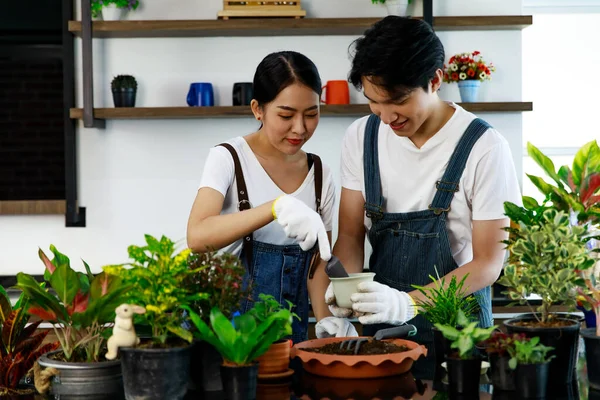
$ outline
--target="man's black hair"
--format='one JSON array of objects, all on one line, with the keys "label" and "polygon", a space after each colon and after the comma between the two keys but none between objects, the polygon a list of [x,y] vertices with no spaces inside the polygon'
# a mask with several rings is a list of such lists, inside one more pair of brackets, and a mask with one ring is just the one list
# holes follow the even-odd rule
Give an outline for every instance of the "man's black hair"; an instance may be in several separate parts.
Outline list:
[{"label": "man's black hair", "polygon": [[362,37],[353,42],[354,50],[351,70],[349,74],[349,82],[358,89],[362,89],[362,83],[361,78],[368,77],[375,84],[385,89],[392,98],[401,98],[418,88],[428,89],[429,82],[434,78],[436,70],[443,68],[445,56],[443,45],[429,24],[421,20],[396,16],[387,16],[368,29]]}]

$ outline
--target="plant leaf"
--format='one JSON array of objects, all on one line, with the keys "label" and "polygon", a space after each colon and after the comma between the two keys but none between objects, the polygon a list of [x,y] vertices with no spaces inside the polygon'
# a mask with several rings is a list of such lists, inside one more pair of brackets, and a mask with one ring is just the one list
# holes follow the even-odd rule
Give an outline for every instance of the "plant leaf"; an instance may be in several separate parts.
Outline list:
[{"label": "plant leaf", "polygon": [[600,188],[600,172],[594,173],[585,177],[582,183],[580,191],[580,198],[582,203],[588,208],[594,203],[588,201],[592,198]]},{"label": "plant leaf", "polygon": [[7,294],[2,287],[3,293],[0,293],[0,323],[2,323],[7,319],[9,315],[12,311],[12,306]]},{"label": "plant leaf", "polygon": [[79,278],[76,272],[67,264],[60,264],[56,269],[50,278],[50,284],[57,294],[59,298],[66,307],[70,305],[80,288]]},{"label": "plant leaf", "polygon": [[181,338],[191,343],[193,339],[193,336],[191,332],[181,327],[177,326],[167,326],[168,330],[176,335]]},{"label": "plant leaf", "polygon": [[41,249],[42,248],[39,248],[38,253],[39,258],[42,260],[45,266],[47,271],[51,274],[53,273],[56,267],[54,265]]},{"label": "plant leaf", "polygon": [[587,175],[591,172],[596,172],[596,168],[600,166],[600,150],[596,141],[594,140],[585,144],[579,149],[574,158],[572,171],[573,175],[573,181],[576,186],[579,187]]},{"label": "plant leaf", "polygon": [[557,174],[553,163],[551,159],[546,156],[537,148],[532,144],[528,142],[527,145],[527,150],[530,157],[543,169],[546,174],[554,180],[559,188],[563,188],[563,186],[560,178]]},{"label": "plant leaf", "polygon": [[66,309],[61,305],[56,297],[50,294],[31,276],[20,272],[17,275],[17,283],[15,286],[22,290],[30,299],[29,303],[35,307],[30,307],[28,311],[31,315],[31,308],[38,308],[49,311],[55,318],[49,320],[54,322],[57,318],[64,321],[67,317]]}]

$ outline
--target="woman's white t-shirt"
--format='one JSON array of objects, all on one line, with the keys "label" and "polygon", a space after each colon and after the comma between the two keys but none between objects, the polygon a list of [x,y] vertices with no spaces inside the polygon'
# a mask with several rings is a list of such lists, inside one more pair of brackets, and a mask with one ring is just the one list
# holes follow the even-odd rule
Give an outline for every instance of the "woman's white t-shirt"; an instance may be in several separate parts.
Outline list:
[{"label": "woman's white t-shirt", "polygon": [[[476,116],[453,103],[448,103],[456,109],[449,121],[419,149],[407,138],[397,136],[388,125],[381,123],[379,127],[378,141],[379,161],[385,212],[398,213],[426,210],[434,198],[436,181],[442,178],[451,155],[463,133]],[[491,127],[474,145],[459,183],[459,191],[455,193],[447,220],[452,255],[459,266],[472,261],[472,220],[492,220],[505,218],[504,209],[505,200],[521,205],[521,194],[510,148],[505,138]],[[363,160],[365,128],[368,116],[357,120],[347,129],[343,142],[341,161],[341,187],[362,192],[366,200]],[[365,216],[364,224],[368,230],[371,225],[371,220]]]},{"label": "woman's white t-shirt", "polygon": [[[210,149],[204,168],[201,180],[200,188],[209,187],[220,192],[225,198],[221,214],[229,214],[238,212],[237,182],[235,178],[234,162],[228,150],[222,146],[217,146]],[[246,141],[243,137],[237,137],[227,141],[237,152],[243,173],[251,206],[256,207],[285,194],[272,180],[262,166]],[[321,200],[323,221],[327,231],[331,231],[336,194],[331,172],[328,166],[323,163],[323,182]],[[277,222],[273,221],[265,226],[253,232],[253,240],[276,245],[287,245],[296,244],[295,240],[287,237],[282,228]],[[316,209],[316,202],[314,182],[314,164],[299,188],[292,195],[305,203],[312,209]],[[243,238],[220,250],[240,256]]]}]

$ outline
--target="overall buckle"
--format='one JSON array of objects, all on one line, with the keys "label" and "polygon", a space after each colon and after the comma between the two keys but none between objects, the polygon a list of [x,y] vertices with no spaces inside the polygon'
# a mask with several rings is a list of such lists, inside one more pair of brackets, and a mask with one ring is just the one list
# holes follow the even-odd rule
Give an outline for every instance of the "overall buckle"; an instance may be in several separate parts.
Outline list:
[{"label": "overall buckle", "polygon": [[377,220],[383,218],[383,209],[379,206],[375,206],[368,204],[365,203],[364,207],[366,215],[368,218]]},{"label": "overall buckle", "polygon": [[455,193],[453,192],[458,192],[459,188],[459,184],[454,182],[450,182],[441,180],[436,181],[436,189],[442,191],[450,192]]},{"label": "overall buckle", "polygon": [[431,203],[428,207],[428,209],[433,211],[435,215],[440,215],[445,212],[449,212],[451,209],[451,207],[445,208],[433,207]]}]

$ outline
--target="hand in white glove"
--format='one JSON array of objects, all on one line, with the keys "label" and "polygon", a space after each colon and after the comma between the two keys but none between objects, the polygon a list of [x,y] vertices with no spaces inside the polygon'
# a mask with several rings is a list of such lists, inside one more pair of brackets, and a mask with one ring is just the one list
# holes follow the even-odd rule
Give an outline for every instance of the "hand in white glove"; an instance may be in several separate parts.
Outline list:
[{"label": "hand in white glove", "polygon": [[315,331],[317,338],[340,337],[357,337],[358,333],[350,321],[344,318],[328,317],[322,319],[317,323],[315,327]]},{"label": "hand in white glove", "polygon": [[327,304],[330,311],[334,317],[343,318],[347,318],[353,315],[355,313],[352,309],[340,307],[337,305],[332,283],[330,283],[326,291],[325,296],[325,303]]},{"label": "hand in white glove", "polygon": [[305,251],[310,250],[318,240],[320,255],[323,260],[328,261],[331,257],[331,251],[326,229],[320,216],[317,212],[308,207],[305,203],[291,195],[283,195],[274,201],[272,209],[274,218],[284,229],[285,234],[289,237],[297,240],[301,248]]},{"label": "hand in white glove", "polygon": [[369,282],[363,282],[358,285],[358,293],[353,294],[350,299],[353,303],[353,310],[359,312],[367,314],[359,317],[359,322],[365,325],[369,324],[384,323],[394,325],[401,325],[416,316],[417,310],[413,299],[405,292],[401,292],[386,285],[373,281]]}]

